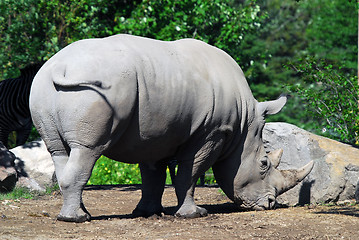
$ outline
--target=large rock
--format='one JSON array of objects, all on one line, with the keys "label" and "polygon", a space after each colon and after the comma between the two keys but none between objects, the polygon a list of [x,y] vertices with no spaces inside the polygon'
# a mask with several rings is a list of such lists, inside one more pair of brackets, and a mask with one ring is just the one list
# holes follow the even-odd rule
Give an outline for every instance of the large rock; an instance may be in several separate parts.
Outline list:
[{"label": "large rock", "polygon": [[314,159],[315,164],[312,171],[302,182],[292,189],[278,197],[278,203],[288,205],[301,205],[311,203],[324,203],[354,199],[359,176],[359,149],[353,147],[330,139],[313,134],[290,124],[284,123],[266,123],[263,133],[263,137],[269,150],[281,148],[284,150],[279,169],[299,168]]},{"label": "large rock", "polygon": [[44,191],[47,186],[52,186],[54,183],[54,166],[52,161],[51,156],[47,150],[45,145],[43,141],[34,141],[23,145],[9,150],[16,156],[15,166],[19,174],[19,178],[18,185],[27,187],[33,190]]},{"label": "large rock", "polygon": [[0,142],[0,192],[5,192],[10,191],[14,188],[18,178],[17,176],[17,172],[15,168],[15,156],[3,145],[1,141]]}]

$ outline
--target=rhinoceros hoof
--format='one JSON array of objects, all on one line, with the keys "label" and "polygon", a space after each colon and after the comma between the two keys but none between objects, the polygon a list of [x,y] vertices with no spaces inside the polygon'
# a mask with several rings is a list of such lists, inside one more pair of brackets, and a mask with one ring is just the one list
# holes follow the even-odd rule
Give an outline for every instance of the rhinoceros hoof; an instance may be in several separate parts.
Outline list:
[{"label": "rhinoceros hoof", "polygon": [[141,209],[137,207],[133,210],[132,215],[132,217],[147,217],[145,218],[155,215],[162,216],[162,214],[164,211],[162,207],[160,209],[154,210],[148,211],[150,210],[145,209]]},{"label": "rhinoceros hoof", "polygon": [[182,206],[175,214],[176,217],[192,218],[203,217],[208,215],[207,212],[208,211],[204,208],[196,206]]},{"label": "rhinoceros hoof", "polygon": [[70,222],[74,222],[79,223],[87,221],[91,221],[91,216],[89,214],[85,213],[83,215],[69,216],[64,216],[60,214],[57,216],[57,220],[61,221]]}]

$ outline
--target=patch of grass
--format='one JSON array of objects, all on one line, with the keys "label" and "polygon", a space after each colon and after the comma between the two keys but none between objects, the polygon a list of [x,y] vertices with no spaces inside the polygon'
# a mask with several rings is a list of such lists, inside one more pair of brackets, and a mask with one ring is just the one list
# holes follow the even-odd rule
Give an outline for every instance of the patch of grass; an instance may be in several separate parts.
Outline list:
[{"label": "patch of grass", "polygon": [[59,190],[59,189],[58,185],[55,185],[51,187],[47,187],[45,192],[31,191],[30,189],[23,187],[15,187],[12,192],[2,193],[0,191],[0,201],[5,200],[24,199],[33,199],[43,195],[48,195],[55,191]]},{"label": "patch of grass", "polygon": [[30,189],[24,188],[17,188],[17,187],[13,189],[13,191],[5,193],[0,193],[0,200],[18,199],[21,198],[30,199],[34,198],[34,197],[36,193],[29,190]]}]

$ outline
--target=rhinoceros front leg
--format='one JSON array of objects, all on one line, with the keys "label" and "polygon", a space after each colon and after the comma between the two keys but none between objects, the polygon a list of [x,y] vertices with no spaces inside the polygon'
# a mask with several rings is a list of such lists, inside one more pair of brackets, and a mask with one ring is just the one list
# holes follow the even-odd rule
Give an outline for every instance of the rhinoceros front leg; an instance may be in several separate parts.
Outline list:
[{"label": "rhinoceros front leg", "polygon": [[186,163],[179,163],[178,172],[177,172],[175,188],[176,188],[176,193],[178,200],[178,206],[179,208],[175,214],[175,216],[180,217],[192,218],[206,216],[207,214],[207,210],[201,207],[197,206],[194,200],[194,193],[196,182],[198,179],[198,177],[194,177],[188,169],[192,169],[193,165],[190,161]]},{"label": "rhinoceros front leg", "polygon": [[180,217],[192,218],[206,216],[207,214],[207,210],[201,207],[197,206],[194,200],[194,192],[197,180],[210,168],[217,159],[222,149],[223,135],[221,132],[216,132],[209,140],[205,140],[203,145],[200,140],[196,143],[200,146],[199,150],[192,147],[194,144],[190,142],[188,149],[183,148],[184,155],[178,157],[178,162],[179,162],[175,185],[177,198],[178,198],[178,210],[174,215]]},{"label": "rhinoceros front leg", "polygon": [[58,220],[72,222],[79,222],[90,221],[91,217],[84,205],[82,199],[82,195],[83,189],[90,177],[92,169],[99,155],[93,152],[93,150],[79,147],[71,149],[70,155],[67,161],[65,157],[55,157],[54,160],[58,181],[63,197],[63,206],[57,218]]},{"label": "rhinoceros front leg", "polygon": [[167,161],[161,161],[154,165],[150,165],[143,163],[139,164],[141,173],[142,183],[142,196],[140,201],[135,209],[131,214],[135,217],[143,216],[141,217],[147,217],[151,216],[155,214],[158,215],[162,215],[163,209],[161,202],[162,197],[164,189],[166,174]]}]

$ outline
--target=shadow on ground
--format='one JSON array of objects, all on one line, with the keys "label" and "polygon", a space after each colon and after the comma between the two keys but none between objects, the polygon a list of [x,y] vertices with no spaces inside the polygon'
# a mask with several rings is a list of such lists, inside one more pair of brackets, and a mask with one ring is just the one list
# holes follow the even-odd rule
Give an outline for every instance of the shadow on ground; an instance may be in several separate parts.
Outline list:
[{"label": "shadow on ground", "polygon": [[317,214],[331,214],[344,215],[356,217],[359,217],[359,208],[355,208],[347,206],[342,206],[344,207],[337,207],[331,208],[327,210],[320,211],[314,212]]},{"label": "shadow on ground", "polygon": [[87,191],[105,190],[110,190],[127,191],[134,191],[141,190],[141,184],[134,184],[128,185],[130,184],[123,185],[119,184],[117,185],[89,185],[85,186],[84,190]]},{"label": "shadow on ground", "polygon": [[[234,204],[230,203],[222,203],[224,204],[203,205],[199,205],[202,207],[206,208],[208,212],[208,214],[230,214],[236,212],[240,211],[239,210]],[[93,216],[92,215],[91,220],[104,220],[123,219],[129,219],[136,218],[131,215],[133,214],[124,214],[122,215],[107,215]],[[174,205],[173,207],[165,207],[164,210],[164,216],[165,218],[169,218],[174,217],[174,215],[177,209]],[[156,218],[160,216],[158,216],[153,216],[149,218]]]}]

